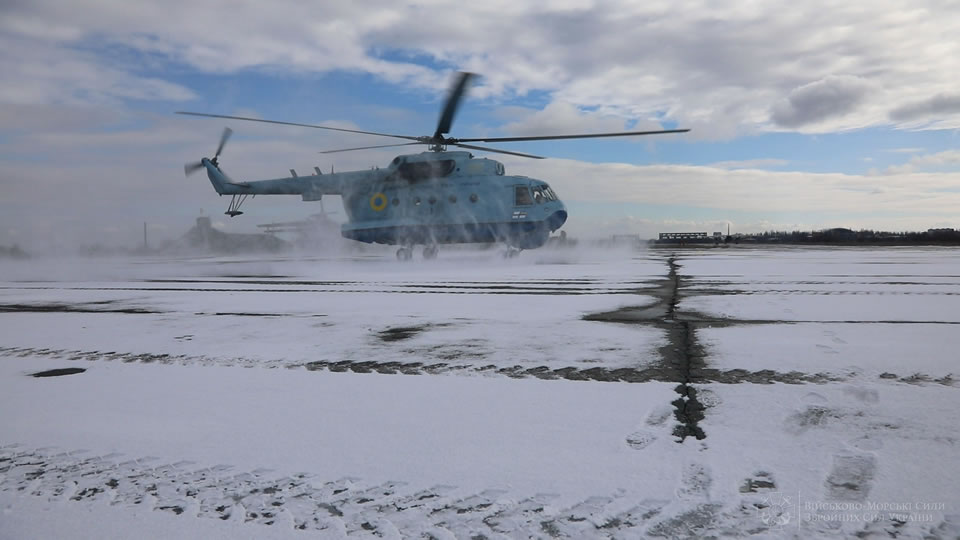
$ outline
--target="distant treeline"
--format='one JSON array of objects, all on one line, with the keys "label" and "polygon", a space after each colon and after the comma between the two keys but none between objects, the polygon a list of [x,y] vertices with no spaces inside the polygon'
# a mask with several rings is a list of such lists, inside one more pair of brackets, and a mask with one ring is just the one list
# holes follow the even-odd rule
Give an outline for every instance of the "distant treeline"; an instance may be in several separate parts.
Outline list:
[{"label": "distant treeline", "polygon": [[773,243],[796,244],[878,244],[901,245],[935,244],[946,245],[960,245],[960,231],[952,229],[932,229],[922,232],[897,232],[879,231],[867,229],[857,231],[841,228],[814,231],[770,231],[757,234],[728,236],[722,238],[723,243]]}]

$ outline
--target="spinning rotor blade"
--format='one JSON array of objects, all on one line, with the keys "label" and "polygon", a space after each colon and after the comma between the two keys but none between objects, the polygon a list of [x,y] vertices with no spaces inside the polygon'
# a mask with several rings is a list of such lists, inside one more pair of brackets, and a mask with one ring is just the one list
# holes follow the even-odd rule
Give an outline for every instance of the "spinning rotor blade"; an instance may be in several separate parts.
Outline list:
[{"label": "spinning rotor blade", "polygon": [[454,116],[461,100],[465,93],[468,84],[471,78],[475,76],[473,73],[465,72],[458,72],[458,78],[451,89],[438,123],[434,138],[441,139],[443,133],[449,133]]},{"label": "spinning rotor blade", "polygon": [[[219,166],[217,161],[224,148],[226,143],[232,135],[233,131],[230,127],[225,127],[213,158],[209,159],[214,166]],[[185,175],[188,176],[200,169],[204,168],[204,160],[200,160],[202,161],[184,164]]]},{"label": "spinning rotor blade", "polygon": [[222,151],[226,143],[232,135],[233,130],[226,126],[221,137],[220,142],[213,159],[218,158]]},{"label": "spinning rotor blade", "polygon": [[185,164],[184,168],[186,177],[200,169],[204,168],[203,162],[197,162],[195,163],[189,163]]},{"label": "spinning rotor blade", "polygon": [[313,128],[336,131],[372,135],[399,138],[409,140],[420,140],[417,137],[356,130],[341,128],[281,121],[268,120],[255,118],[212,114],[191,112],[177,111],[176,114],[206,117],[230,119],[284,125]]},{"label": "spinning rotor blade", "polygon": [[317,153],[327,154],[350,151],[380,148],[407,146],[423,144],[429,144],[422,142],[414,142],[410,143],[403,143],[384,145],[369,146],[352,148],[341,149],[324,151],[320,151]]},{"label": "spinning rotor blade", "polygon": [[690,131],[689,129],[675,129],[671,130],[640,131],[630,132],[619,132],[584,134],[562,135],[529,136],[511,137],[473,138],[455,139],[448,139],[453,144],[460,142],[510,142],[571,139],[634,136],[676,133],[682,133]]},{"label": "spinning rotor blade", "polygon": [[450,142],[447,143],[460,147],[465,148],[499,153],[535,159],[546,159],[542,156],[540,156],[511,151],[502,150],[486,147]]}]

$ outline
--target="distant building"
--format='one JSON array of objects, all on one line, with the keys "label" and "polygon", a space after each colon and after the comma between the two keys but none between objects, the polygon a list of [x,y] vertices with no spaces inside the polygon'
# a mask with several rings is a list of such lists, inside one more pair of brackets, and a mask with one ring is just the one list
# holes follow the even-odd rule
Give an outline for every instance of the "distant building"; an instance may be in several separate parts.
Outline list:
[{"label": "distant building", "polygon": [[275,252],[290,248],[289,243],[269,234],[238,234],[226,233],[213,228],[209,217],[198,217],[193,227],[170,247],[174,250],[191,250],[222,254],[227,253],[262,252]]},{"label": "distant building", "polygon": [[722,242],[722,233],[714,232],[712,236],[705,232],[667,232],[665,233],[659,233],[658,238],[653,244],[677,244],[681,245],[692,244],[714,244]]},{"label": "distant building", "polygon": [[300,248],[319,249],[343,248],[358,243],[342,237],[340,224],[329,218],[326,213],[319,213],[311,216],[307,219],[303,220],[284,222],[275,222],[256,225],[266,233],[273,235],[280,233],[288,233],[294,235],[293,244]]},{"label": "distant building", "polygon": [[665,241],[666,240],[698,240],[707,239],[708,237],[707,232],[670,232],[668,233],[659,233],[659,240]]}]

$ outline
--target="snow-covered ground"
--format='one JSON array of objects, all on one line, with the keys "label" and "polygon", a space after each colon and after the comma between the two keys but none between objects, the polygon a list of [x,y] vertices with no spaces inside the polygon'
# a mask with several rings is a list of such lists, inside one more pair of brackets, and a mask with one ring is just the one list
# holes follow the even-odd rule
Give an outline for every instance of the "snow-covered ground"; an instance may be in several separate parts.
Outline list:
[{"label": "snow-covered ground", "polygon": [[[960,443],[958,364],[960,360],[960,251],[947,249],[730,249],[635,252],[536,251],[506,261],[493,252],[449,251],[433,262],[397,263],[391,253],[347,257],[139,259],[3,262],[0,272],[0,538],[147,536],[189,538],[339,536],[402,537],[686,537],[691,535],[781,537],[957,537],[960,533]],[[81,373],[35,378],[34,372],[81,367]]]}]

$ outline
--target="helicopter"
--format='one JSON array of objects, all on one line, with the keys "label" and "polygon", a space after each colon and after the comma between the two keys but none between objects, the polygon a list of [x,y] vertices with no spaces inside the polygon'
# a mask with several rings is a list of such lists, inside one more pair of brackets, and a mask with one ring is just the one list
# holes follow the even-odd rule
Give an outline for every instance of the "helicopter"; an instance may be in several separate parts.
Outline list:
[{"label": "helicopter", "polygon": [[397,259],[411,260],[415,246],[422,245],[424,260],[437,257],[438,245],[460,243],[502,243],[508,246],[504,256],[511,257],[523,250],[538,248],[546,244],[551,233],[561,228],[569,217],[566,207],[546,181],[517,175],[507,175],[503,163],[488,158],[476,157],[469,151],[447,149],[452,147],[538,159],[542,156],[471,144],[477,142],[511,142],[652,135],[686,132],[690,129],[509,137],[463,138],[447,137],[455,115],[474,73],[458,72],[445,102],[434,134],[429,136],[410,136],[237,116],[180,111],[175,114],[276,124],[403,139],[409,142],[320,151],[324,154],[379,148],[427,145],[427,151],[416,154],[399,155],[385,168],[324,174],[316,166],[314,174],[299,176],[292,168],[290,177],[251,181],[234,181],[221,169],[219,158],[233,130],[225,128],[213,157],[186,164],[184,169],[187,176],[203,168],[218,195],[232,196],[226,214],[232,217],[242,214],[241,205],[251,195],[300,195],[303,201],[320,201],[324,195],[341,195],[348,220],[340,226],[343,237],[361,242],[398,245]]}]

